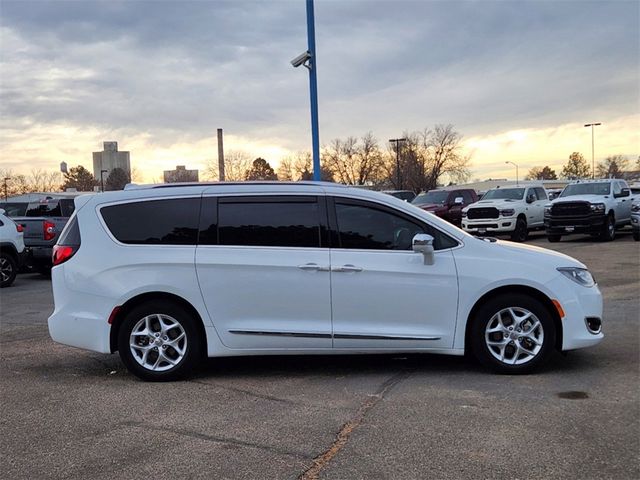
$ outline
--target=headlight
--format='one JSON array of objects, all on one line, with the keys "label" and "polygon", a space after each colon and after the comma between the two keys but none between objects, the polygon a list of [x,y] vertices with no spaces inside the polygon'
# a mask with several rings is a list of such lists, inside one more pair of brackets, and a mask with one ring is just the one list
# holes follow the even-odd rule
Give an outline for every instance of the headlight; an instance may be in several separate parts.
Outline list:
[{"label": "headlight", "polygon": [[590,287],[595,286],[596,282],[594,278],[588,270],[586,269],[571,267],[562,267],[557,269],[558,271],[568,278],[581,285],[585,287]]},{"label": "headlight", "polygon": [[603,203],[598,203],[596,204],[591,204],[590,207],[592,212],[599,213],[604,213],[605,209],[605,204]]},{"label": "headlight", "polygon": [[500,214],[503,216],[507,217],[512,216],[514,215],[515,211],[514,209],[502,209],[504,210],[500,210]]},{"label": "headlight", "polygon": [[631,211],[634,212],[640,212],[640,204],[632,204]]},{"label": "headlight", "polygon": [[544,215],[550,216],[551,214],[552,206],[550,205],[544,207]]},{"label": "headlight", "polygon": [[467,213],[466,211],[462,211],[462,218],[467,218]]}]

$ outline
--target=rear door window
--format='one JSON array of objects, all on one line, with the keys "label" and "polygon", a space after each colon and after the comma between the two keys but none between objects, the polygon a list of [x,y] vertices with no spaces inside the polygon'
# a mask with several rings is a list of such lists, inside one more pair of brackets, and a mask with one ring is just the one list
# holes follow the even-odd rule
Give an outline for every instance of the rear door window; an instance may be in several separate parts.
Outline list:
[{"label": "rear door window", "polygon": [[[326,212],[316,196],[267,196],[263,197],[227,197],[218,199],[218,245],[243,246],[294,247],[319,248],[322,244],[322,226],[326,224]],[[210,235],[203,236],[201,231],[201,244],[212,243]],[[210,226],[204,229],[210,232]]]},{"label": "rear door window", "polygon": [[128,244],[195,245],[197,240],[200,205],[200,198],[179,198],[132,202],[103,207],[100,212],[109,230],[118,241]]}]

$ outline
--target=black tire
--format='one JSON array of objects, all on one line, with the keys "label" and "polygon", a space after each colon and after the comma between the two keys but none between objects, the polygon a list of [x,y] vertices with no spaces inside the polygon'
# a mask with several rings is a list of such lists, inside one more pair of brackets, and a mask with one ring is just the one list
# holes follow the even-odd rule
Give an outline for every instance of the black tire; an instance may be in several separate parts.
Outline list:
[{"label": "black tire", "polygon": [[550,234],[547,236],[547,240],[552,243],[560,242],[560,241],[562,237],[561,235],[554,234]]},{"label": "black tire", "polygon": [[[129,371],[140,379],[147,381],[172,381],[182,379],[188,376],[201,359],[204,351],[205,341],[201,334],[197,324],[198,320],[191,313],[181,306],[173,302],[165,300],[157,300],[152,302],[141,304],[130,311],[123,320],[118,333],[118,349],[120,357]],[[160,333],[160,325],[155,315],[161,315],[176,322],[179,326],[168,329],[166,337],[157,337],[159,342],[163,338],[172,340],[171,334],[177,338],[183,330],[185,337],[185,344],[180,340],[179,348],[184,348],[184,354],[180,357],[178,350],[172,350],[173,346],[168,346],[163,343],[155,348],[149,338],[156,334],[140,336],[140,348],[149,347],[149,361],[157,360],[160,356],[157,352],[161,351],[167,354],[167,358],[171,357],[179,362],[170,368],[167,361],[160,361],[159,367],[167,369],[156,371],[144,366],[135,358],[130,345],[130,338],[134,328],[146,317],[153,316],[151,322],[152,330]],[[142,350],[137,350],[140,359]]]},{"label": "black tire", "polygon": [[634,229],[633,232],[633,239],[636,241],[640,241],[640,230],[638,229]]},{"label": "black tire", "polygon": [[613,214],[609,214],[606,219],[603,226],[601,231],[600,238],[603,241],[614,241],[616,233],[615,228],[615,219]]},{"label": "black tire", "polygon": [[528,229],[526,219],[520,217],[516,221],[515,229],[511,234],[511,240],[515,242],[523,242],[527,240],[528,234]]},{"label": "black tire", "polygon": [[[468,340],[470,346],[475,357],[482,365],[499,373],[508,374],[523,374],[531,372],[546,362],[554,349],[556,333],[554,320],[548,309],[539,300],[524,294],[512,294],[493,297],[480,307],[471,321]],[[519,310],[532,312],[531,322],[536,316],[540,323],[540,327],[533,329],[538,336],[542,333],[541,347],[533,355],[523,352],[515,354],[521,345],[535,351],[536,347],[530,340],[526,339],[526,329],[522,328],[524,333],[517,333],[518,324],[514,323],[508,335],[514,335],[518,338],[507,337],[502,340],[506,357],[504,362],[495,357],[487,343],[488,339],[493,340],[494,333],[487,334],[486,330],[490,322],[494,324],[496,314],[510,308],[515,310],[517,314]],[[509,324],[510,315],[503,312],[502,320],[505,324]],[[509,360],[514,357],[523,364],[508,364]],[[499,355],[500,346],[492,346],[495,355]]]},{"label": "black tire", "polygon": [[0,288],[8,287],[13,284],[17,274],[17,264],[15,258],[11,255],[2,251],[0,254]]}]

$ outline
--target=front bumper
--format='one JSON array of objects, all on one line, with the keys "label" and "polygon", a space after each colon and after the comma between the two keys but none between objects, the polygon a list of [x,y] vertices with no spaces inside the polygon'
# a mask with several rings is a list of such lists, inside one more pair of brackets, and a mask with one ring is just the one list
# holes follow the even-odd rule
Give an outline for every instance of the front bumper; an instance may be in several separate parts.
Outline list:
[{"label": "front bumper", "polygon": [[640,214],[633,213],[631,216],[631,224],[633,231],[640,230]]},{"label": "front bumper", "polygon": [[559,302],[566,315],[561,319],[562,325],[562,351],[566,351],[593,346],[601,342],[604,337],[602,330],[597,333],[590,332],[587,325],[586,318],[597,318],[603,321],[603,302],[602,295],[597,285],[588,288],[575,284],[563,276],[559,276],[547,285],[551,291],[557,292]]},{"label": "front bumper", "polygon": [[560,234],[583,233],[600,233],[606,220],[606,215],[601,214],[597,215],[559,217],[544,216],[544,225],[547,234]]},{"label": "front bumper", "polygon": [[496,219],[491,218],[485,219],[475,219],[471,220],[467,219],[462,219],[462,229],[469,233],[475,234],[496,233],[508,233],[513,232],[515,228],[516,220],[514,217],[500,217]]}]

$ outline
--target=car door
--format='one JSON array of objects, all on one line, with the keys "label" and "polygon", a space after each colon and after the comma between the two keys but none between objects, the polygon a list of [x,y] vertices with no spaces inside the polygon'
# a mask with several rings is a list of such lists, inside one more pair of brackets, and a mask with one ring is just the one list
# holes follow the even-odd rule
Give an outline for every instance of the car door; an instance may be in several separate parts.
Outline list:
[{"label": "car door", "polygon": [[616,203],[615,208],[616,223],[622,223],[630,221],[631,207],[632,201],[629,195],[625,197],[621,196],[624,188],[628,188],[627,182],[619,181],[615,181],[613,184],[613,190],[614,198]]},{"label": "car door", "polygon": [[542,187],[536,187],[532,190],[534,190],[537,198],[532,205],[534,206],[534,216],[535,214],[534,222],[530,225],[535,227],[539,227],[543,226],[544,222],[544,207],[549,203],[548,196],[545,189]]},{"label": "car door", "polygon": [[329,257],[326,207],[324,197],[317,195],[262,195],[258,196],[203,196],[199,242],[196,252],[196,267],[202,295],[209,314],[223,344],[232,349],[331,349],[331,311]]},{"label": "car door", "polygon": [[[457,241],[445,235],[419,219],[378,203],[335,197],[328,201],[332,229],[331,272],[334,349],[407,349],[452,348],[458,297],[457,274],[451,248],[458,245]],[[412,239],[416,233],[428,233],[435,237],[435,261],[433,265],[425,265],[423,254],[412,252]]]}]

